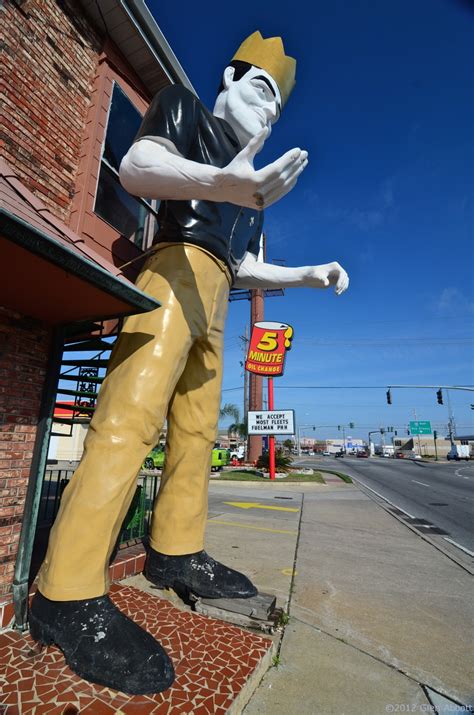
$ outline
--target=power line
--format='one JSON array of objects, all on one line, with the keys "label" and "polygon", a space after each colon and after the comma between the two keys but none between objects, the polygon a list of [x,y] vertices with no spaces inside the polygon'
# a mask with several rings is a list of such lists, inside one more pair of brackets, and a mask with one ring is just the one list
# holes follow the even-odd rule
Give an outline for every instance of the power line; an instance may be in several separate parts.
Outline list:
[{"label": "power line", "polygon": [[275,389],[380,389],[380,390],[389,388],[396,389],[442,389],[457,390],[474,391],[474,386],[470,385],[466,386],[459,386],[438,384],[434,385],[405,385],[388,384],[384,385],[368,385],[364,386],[356,385],[346,385],[348,386],[334,385],[330,386],[324,385],[306,385],[302,386],[280,385],[275,385]]},{"label": "power line", "polygon": [[448,338],[440,338],[436,337],[430,338],[409,338],[401,336],[400,337],[369,339],[345,339],[343,338],[339,339],[335,338],[331,339],[325,338],[299,338],[298,343],[315,344],[319,346],[335,346],[339,347],[346,346],[360,347],[389,346],[403,347],[407,345],[414,346],[449,345],[462,345],[474,343],[474,338],[470,337]]}]

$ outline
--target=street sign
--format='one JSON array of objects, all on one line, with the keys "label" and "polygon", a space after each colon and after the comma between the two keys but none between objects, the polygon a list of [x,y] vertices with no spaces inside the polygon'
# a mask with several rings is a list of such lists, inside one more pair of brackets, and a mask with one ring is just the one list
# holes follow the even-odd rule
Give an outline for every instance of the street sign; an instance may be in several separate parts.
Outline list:
[{"label": "street sign", "polygon": [[410,421],[410,431],[412,435],[421,435],[432,434],[431,424],[430,421]]},{"label": "street sign", "polygon": [[283,410],[275,411],[265,410],[263,411],[248,411],[248,434],[252,435],[267,435],[284,434],[295,435],[294,418],[294,410]]}]

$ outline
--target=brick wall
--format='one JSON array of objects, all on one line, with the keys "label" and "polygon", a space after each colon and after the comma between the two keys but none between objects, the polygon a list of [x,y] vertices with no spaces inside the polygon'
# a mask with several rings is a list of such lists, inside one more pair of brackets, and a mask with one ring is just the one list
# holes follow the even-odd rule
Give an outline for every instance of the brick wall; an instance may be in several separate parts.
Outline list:
[{"label": "brick wall", "polygon": [[6,1],[0,11],[0,19],[4,36],[2,63],[4,69],[1,89],[4,96],[1,125],[4,158],[13,167],[27,187],[49,206],[54,214],[67,222],[75,189],[77,170],[87,111],[89,106],[92,86],[96,73],[101,42],[84,18],[83,10],[75,0],[27,0],[17,7],[11,0]]},{"label": "brick wall", "polygon": [[43,327],[10,311],[0,308],[0,603],[5,600],[10,592],[22,520],[27,485],[30,474],[31,462],[49,350],[50,338],[48,331]]}]

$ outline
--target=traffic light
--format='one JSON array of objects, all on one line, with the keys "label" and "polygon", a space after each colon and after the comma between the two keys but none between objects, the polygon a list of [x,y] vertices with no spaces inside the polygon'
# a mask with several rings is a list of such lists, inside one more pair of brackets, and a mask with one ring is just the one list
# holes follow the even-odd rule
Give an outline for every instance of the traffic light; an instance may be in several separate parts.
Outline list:
[{"label": "traffic light", "polygon": [[436,440],[437,440],[437,430],[433,430],[433,439]]},{"label": "traffic light", "polygon": [[391,392],[389,388],[386,393],[386,396],[387,404],[392,404],[391,393]]},{"label": "traffic light", "polygon": [[410,429],[408,428],[406,429],[407,435],[410,435]]},{"label": "traffic light", "polygon": [[338,431],[342,430],[341,429],[341,427],[339,424],[338,426]]},{"label": "traffic light", "polygon": [[349,426],[352,430],[353,429],[355,425],[353,424],[355,423],[351,422],[350,421]]},{"label": "traffic light", "polygon": [[441,388],[437,391],[436,396],[437,394],[437,400],[438,404],[443,404],[443,397]]},{"label": "traffic light", "polygon": [[398,435],[398,431],[396,429],[394,432],[395,437],[396,436]]}]

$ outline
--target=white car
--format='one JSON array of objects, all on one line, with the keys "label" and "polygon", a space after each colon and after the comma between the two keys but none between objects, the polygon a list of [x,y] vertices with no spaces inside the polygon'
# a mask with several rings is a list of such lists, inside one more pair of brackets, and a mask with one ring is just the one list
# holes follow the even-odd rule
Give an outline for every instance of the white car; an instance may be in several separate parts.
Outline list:
[{"label": "white car", "polygon": [[325,456],[329,456],[332,454],[328,451],[323,451],[322,455]]},{"label": "white car", "polygon": [[230,450],[230,459],[236,459],[240,461],[243,461],[245,457],[245,447],[242,445],[237,447]]}]

